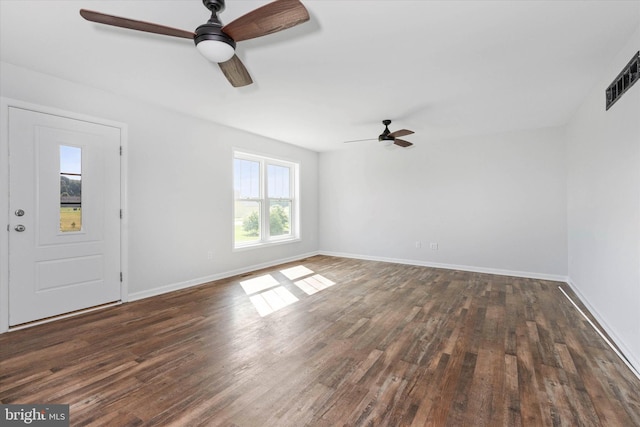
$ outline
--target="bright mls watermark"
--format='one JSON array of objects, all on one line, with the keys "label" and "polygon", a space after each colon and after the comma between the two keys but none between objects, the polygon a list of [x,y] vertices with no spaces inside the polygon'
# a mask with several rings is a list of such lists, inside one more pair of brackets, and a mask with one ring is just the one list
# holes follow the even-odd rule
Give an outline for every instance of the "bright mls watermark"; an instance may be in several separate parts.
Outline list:
[{"label": "bright mls watermark", "polygon": [[27,425],[31,426],[48,427],[69,427],[69,404],[7,404],[5,405],[0,405],[0,426],[23,426]]}]

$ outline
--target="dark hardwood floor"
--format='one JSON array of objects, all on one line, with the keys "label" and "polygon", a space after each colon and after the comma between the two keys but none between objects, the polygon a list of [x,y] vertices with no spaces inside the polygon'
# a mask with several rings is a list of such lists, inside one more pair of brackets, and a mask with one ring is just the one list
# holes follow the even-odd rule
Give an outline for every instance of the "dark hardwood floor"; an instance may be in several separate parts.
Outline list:
[{"label": "dark hardwood floor", "polygon": [[138,425],[305,426],[373,425],[396,426],[640,426],[640,382],[559,291],[555,282],[320,256],[302,261],[0,335],[0,402],[5,403],[70,403],[71,425],[133,426]]}]

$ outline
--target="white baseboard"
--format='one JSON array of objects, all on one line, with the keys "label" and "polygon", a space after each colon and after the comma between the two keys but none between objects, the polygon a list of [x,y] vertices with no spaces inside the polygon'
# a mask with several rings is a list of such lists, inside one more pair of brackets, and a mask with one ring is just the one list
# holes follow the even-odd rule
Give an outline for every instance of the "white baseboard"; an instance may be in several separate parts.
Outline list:
[{"label": "white baseboard", "polygon": [[320,251],[319,254],[323,255],[366,260],[386,262],[400,264],[420,266],[445,269],[450,270],[456,270],[497,275],[536,279],[561,282],[568,282],[567,276],[528,272],[507,270],[472,266],[425,262],[427,261],[401,259],[345,253],[326,251]]},{"label": "white baseboard", "polygon": [[593,316],[618,348],[628,363],[635,372],[633,373],[640,378],[640,361],[625,343],[618,335],[613,328],[611,328],[598,311],[580,291],[570,278],[567,283],[587,309]]},{"label": "white baseboard", "polygon": [[253,265],[208,276],[197,278],[144,291],[132,293],[128,295],[128,301],[133,301],[142,299],[215,281],[265,268],[298,260],[316,255],[322,255],[393,263],[447,269],[499,275],[563,282],[568,282],[568,277],[564,276],[527,272],[506,270],[471,266],[435,263],[413,260],[362,255],[356,254],[326,251],[316,251],[284,259],[279,259],[264,263]]},{"label": "white baseboard", "polygon": [[182,282],[171,284],[148,290],[128,294],[128,301],[130,302],[155,296],[207,283],[266,268],[318,255],[318,252],[309,252],[311,253],[302,254],[289,258],[279,259],[263,263],[253,265],[208,276],[197,278]]},{"label": "white baseboard", "polygon": [[447,269],[508,276],[563,282],[567,282],[568,278],[563,276],[526,272],[505,270],[471,266],[458,265],[434,263],[416,260],[410,260],[345,253],[325,251],[316,251],[284,259],[279,259],[264,263],[253,265],[208,276],[197,278],[144,291],[132,293],[128,294],[128,301],[134,301],[151,297],[223,279],[269,267],[294,261],[317,255],[322,255],[393,263]]}]

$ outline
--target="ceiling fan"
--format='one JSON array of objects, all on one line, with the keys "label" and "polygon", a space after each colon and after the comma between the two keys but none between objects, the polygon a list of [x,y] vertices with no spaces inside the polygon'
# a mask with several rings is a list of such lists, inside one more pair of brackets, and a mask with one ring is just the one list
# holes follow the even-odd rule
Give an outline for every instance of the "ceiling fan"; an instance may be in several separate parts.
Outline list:
[{"label": "ceiling fan", "polygon": [[88,21],[140,31],[182,38],[193,39],[199,52],[211,62],[217,63],[228,81],[235,87],[247,86],[253,82],[245,66],[235,54],[236,42],[256,38],[280,31],[300,24],[309,20],[309,15],[307,10],[299,0],[276,0],[252,11],[223,26],[217,15],[225,9],[225,0],[202,0],[205,7],[211,11],[211,17],[208,22],[196,28],[195,32],[188,31],[148,22],[119,17],[85,9],[80,9],[80,15]]},{"label": "ceiling fan", "polygon": [[[398,138],[398,137],[410,135],[414,133],[413,131],[405,129],[400,130],[392,132],[389,131],[388,126],[392,123],[389,119],[381,121],[385,127],[384,131],[378,136],[377,140],[381,142],[387,142],[392,143],[401,147],[409,147],[413,145],[413,143]],[[375,140],[375,137],[370,139],[366,139],[346,141],[344,142],[347,143]]]}]

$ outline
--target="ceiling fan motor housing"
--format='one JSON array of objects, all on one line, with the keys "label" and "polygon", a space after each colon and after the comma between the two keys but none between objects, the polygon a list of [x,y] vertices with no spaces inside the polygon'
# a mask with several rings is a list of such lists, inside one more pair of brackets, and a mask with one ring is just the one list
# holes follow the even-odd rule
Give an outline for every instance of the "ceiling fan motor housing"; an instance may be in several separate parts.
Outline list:
[{"label": "ceiling fan motor housing", "polygon": [[194,40],[196,47],[201,54],[210,61],[216,63],[222,63],[231,59],[234,55],[236,44],[233,39],[221,31],[221,26],[214,22],[209,22],[198,27],[195,32]]},{"label": "ceiling fan motor housing", "polygon": [[385,125],[385,129],[381,135],[379,135],[378,139],[380,142],[385,141],[393,141],[394,139],[393,137],[389,137],[390,132],[387,125],[391,124],[391,120],[382,120],[383,125]]},{"label": "ceiling fan motor housing", "polygon": [[224,0],[203,0],[203,3],[212,13],[211,17],[208,22],[198,27],[195,31],[194,42],[199,51],[210,61],[220,63],[225,62],[233,56],[235,51],[236,43],[233,39],[222,31],[222,24],[216,14],[224,9]]},{"label": "ceiling fan motor housing", "polygon": [[213,22],[209,21],[208,23],[201,25],[196,29],[195,34],[194,41],[196,45],[205,40],[213,40],[222,42],[226,43],[235,49],[236,45],[235,41],[221,30],[222,26],[218,23]]}]

